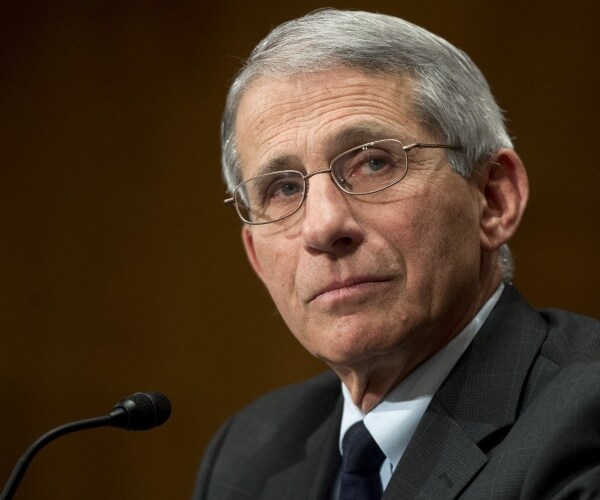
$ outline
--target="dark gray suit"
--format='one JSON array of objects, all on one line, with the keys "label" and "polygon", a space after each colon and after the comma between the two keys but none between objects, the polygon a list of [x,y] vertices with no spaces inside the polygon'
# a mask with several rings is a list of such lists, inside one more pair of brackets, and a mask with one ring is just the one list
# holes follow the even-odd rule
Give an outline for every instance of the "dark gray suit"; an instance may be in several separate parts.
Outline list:
[{"label": "dark gray suit", "polygon": [[[600,323],[595,320],[555,310],[535,312],[512,286],[507,286],[500,300],[474,340],[435,395],[384,492],[383,499],[585,499],[600,498]],[[340,383],[334,374],[326,373],[305,383],[280,389],[259,399],[227,422],[213,440],[204,457],[194,498],[205,500],[330,500],[329,491],[340,464],[338,438],[342,407]]]}]

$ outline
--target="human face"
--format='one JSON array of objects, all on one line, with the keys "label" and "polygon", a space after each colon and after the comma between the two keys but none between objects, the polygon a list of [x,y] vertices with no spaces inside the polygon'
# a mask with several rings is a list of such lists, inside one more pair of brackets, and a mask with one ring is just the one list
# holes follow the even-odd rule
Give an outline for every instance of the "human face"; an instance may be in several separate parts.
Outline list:
[{"label": "human face", "polygon": [[[482,194],[476,183],[453,172],[442,149],[411,150],[407,176],[398,184],[376,194],[351,197],[341,192],[326,174],[310,178],[307,198],[301,210],[288,219],[264,226],[243,226],[243,239],[250,262],[268,290],[289,329],[311,353],[336,368],[399,362],[416,366],[462,329],[480,305],[480,253],[479,218]],[[274,169],[295,169],[307,173],[328,167],[330,160],[347,149],[376,139],[395,138],[406,144],[417,142],[439,142],[416,118],[411,103],[412,80],[395,76],[373,76],[345,68],[284,79],[258,79],[247,90],[240,103],[236,125],[236,144],[244,180]]]}]

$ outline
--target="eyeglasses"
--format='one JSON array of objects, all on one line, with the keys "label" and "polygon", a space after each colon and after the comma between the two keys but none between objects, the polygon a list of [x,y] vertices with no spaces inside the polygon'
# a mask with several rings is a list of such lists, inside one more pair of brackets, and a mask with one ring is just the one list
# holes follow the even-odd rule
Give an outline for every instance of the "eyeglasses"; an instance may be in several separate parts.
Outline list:
[{"label": "eyeglasses", "polygon": [[367,143],[353,148],[335,157],[330,163],[331,167],[306,174],[296,170],[283,170],[257,176],[240,183],[235,189],[232,197],[223,202],[228,205],[234,205],[243,223],[255,225],[267,224],[279,221],[292,215],[300,209],[307,195],[307,180],[316,174],[329,173],[333,181],[341,191],[349,195],[367,195],[384,190],[400,182],[405,176],[408,170],[408,159],[407,152],[416,148],[424,148],[463,149],[459,146],[439,144],[416,143],[404,146],[398,139],[384,139]]}]

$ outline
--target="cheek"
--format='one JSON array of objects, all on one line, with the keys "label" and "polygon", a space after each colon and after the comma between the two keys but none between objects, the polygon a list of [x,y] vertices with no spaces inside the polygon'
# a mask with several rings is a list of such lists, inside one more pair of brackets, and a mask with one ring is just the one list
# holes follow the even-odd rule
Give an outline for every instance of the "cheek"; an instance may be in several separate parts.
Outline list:
[{"label": "cheek", "polygon": [[293,252],[282,238],[268,238],[264,239],[255,240],[256,258],[262,270],[262,280],[279,308],[284,307],[289,303],[294,290],[297,262]]},{"label": "cheek", "polygon": [[436,217],[437,223],[432,229],[432,239],[436,242],[431,244],[431,248],[435,250],[435,254],[431,256],[432,264],[439,263],[439,272],[451,273],[457,281],[464,279],[472,279],[476,277],[479,263],[480,250],[479,237],[479,228],[477,222],[477,215],[473,205],[467,204],[454,200]]},{"label": "cheek", "polygon": [[428,196],[399,215],[399,219],[404,219],[395,238],[404,249],[404,256],[407,262],[407,278],[424,279],[445,273],[455,273],[459,270],[473,269],[473,261],[479,258],[479,230],[477,222],[477,213],[475,205],[453,197],[437,193],[430,193]]},{"label": "cheek", "polygon": [[297,252],[283,244],[277,243],[273,240],[269,240],[264,247],[257,249],[257,256],[262,266],[264,272],[261,278],[282,319],[293,334],[304,344],[303,339],[303,333],[306,322],[306,313],[298,297],[298,288],[297,284],[298,274],[298,261]]}]

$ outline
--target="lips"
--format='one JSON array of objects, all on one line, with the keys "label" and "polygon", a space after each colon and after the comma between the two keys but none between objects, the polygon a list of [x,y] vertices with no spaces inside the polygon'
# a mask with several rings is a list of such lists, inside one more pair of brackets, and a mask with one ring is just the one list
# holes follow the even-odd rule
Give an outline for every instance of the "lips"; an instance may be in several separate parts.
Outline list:
[{"label": "lips", "polygon": [[360,277],[351,278],[341,281],[333,281],[319,289],[316,293],[312,294],[307,302],[312,302],[317,299],[322,298],[333,292],[338,292],[342,293],[345,291],[349,293],[356,292],[363,288],[367,288],[372,285],[376,285],[390,281],[389,278],[370,276]]}]

